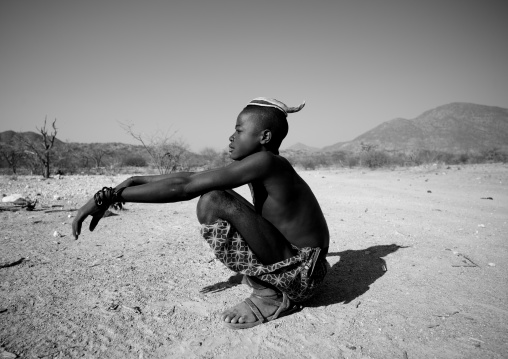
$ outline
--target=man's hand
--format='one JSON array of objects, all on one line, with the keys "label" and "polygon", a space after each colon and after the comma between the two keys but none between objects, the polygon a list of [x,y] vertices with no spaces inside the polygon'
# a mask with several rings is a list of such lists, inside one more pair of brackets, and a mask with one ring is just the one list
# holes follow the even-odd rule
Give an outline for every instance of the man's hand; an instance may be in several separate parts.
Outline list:
[{"label": "man's hand", "polygon": [[107,209],[100,209],[95,203],[93,198],[79,209],[75,218],[72,224],[72,231],[73,235],[76,240],[81,233],[82,222],[90,215],[93,216],[89,226],[89,230],[93,231],[104,214]]}]

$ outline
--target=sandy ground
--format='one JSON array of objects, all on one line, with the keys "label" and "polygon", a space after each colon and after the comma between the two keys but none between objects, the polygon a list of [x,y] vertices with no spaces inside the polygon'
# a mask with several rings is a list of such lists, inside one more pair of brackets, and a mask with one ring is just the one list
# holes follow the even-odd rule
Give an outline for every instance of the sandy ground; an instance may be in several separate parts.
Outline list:
[{"label": "sandy ground", "polygon": [[[37,211],[0,212],[0,264],[24,258],[21,263],[0,268],[0,358],[222,358],[508,358],[508,165],[437,166],[375,171],[353,169],[301,172],[319,199],[332,233],[328,260],[332,267],[324,284],[300,312],[252,329],[236,331],[225,328],[218,319],[220,312],[249,296],[248,288],[238,284],[234,274],[215,260],[199,235],[199,227],[195,215],[196,200],[183,203],[158,205],[128,204],[126,210],[102,220],[95,232],[84,231],[78,242],[70,236],[70,209],[82,204],[100,187],[120,182],[123,177],[75,176],[45,180],[36,177],[0,178],[0,194],[19,193],[40,199]],[[211,292],[199,293],[209,285]],[[63,235],[53,237],[55,230]]]}]

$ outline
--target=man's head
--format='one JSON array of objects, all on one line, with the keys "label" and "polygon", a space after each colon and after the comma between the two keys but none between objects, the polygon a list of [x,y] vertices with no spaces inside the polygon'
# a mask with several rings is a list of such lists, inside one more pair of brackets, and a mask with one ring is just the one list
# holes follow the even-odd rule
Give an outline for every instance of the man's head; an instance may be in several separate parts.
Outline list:
[{"label": "man's head", "polygon": [[282,141],[286,136],[288,132],[287,113],[300,111],[306,103],[302,103],[299,107],[291,108],[277,100],[264,98],[256,98],[247,105],[238,116],[234,134],[230,138],[230,154],[232,159],[239,160],[253,153],[263,151],[270,151],[277,154]]}]

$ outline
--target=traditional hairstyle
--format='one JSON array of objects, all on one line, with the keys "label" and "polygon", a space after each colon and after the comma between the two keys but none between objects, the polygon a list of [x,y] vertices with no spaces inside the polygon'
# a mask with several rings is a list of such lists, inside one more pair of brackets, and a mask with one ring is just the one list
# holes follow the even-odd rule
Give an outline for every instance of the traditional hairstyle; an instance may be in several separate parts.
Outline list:
[{"label": "traditional hairstyle", "polygon": [[289,107],[280,101],[274,99],[262,97],[258,97],[249,102],[243,111],[251,111],[257,114],[258,126],[271,131],[272,135],[272,139],[268,145],[268,146],[274,150],[278,150],[283,140],[286,136],[288,132],[287,114],[297,112],[301,110],[305,106],[305,102],[296,107]]},{"label": "traditional hairstyle", "polygon": [[263,97],[259,97],[250,101],[247,106],[251,105],[253,106],[270,107],[275,108],[283,112],[287,116],[288,113],[292,113],[300,111],[305,105],[305,101],[301,102],[303,103],[296,107],[289,107],[280,101],[275,99],[267,98]]}]

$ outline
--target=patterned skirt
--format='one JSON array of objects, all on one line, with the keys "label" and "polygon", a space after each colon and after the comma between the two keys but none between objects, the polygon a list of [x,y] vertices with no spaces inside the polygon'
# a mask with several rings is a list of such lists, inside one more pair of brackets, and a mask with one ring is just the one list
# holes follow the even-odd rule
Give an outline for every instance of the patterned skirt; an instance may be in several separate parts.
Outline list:
[{"label": "patterned skirt", "polygon": [[209,225],[202,225],[201,233],[219,260],[232,270],[242,274],[255,277],[274,286],[289,297],[293,302],[302,302],[310,298],[319,284],[323,281],[329,267],[326,257],[327,249],[306,247],[300,248],[293,246],[297,253],[292,257],[270,265],[263,265],[257,258],[241,235],[229,222],[220,219],[213,224]]}]

